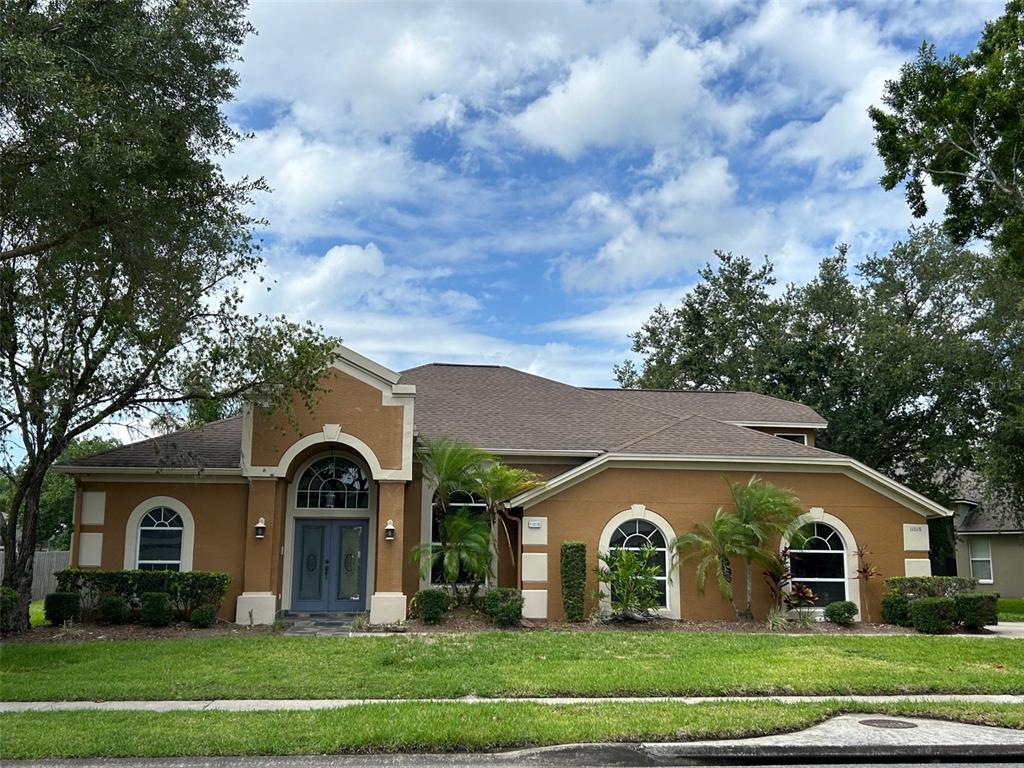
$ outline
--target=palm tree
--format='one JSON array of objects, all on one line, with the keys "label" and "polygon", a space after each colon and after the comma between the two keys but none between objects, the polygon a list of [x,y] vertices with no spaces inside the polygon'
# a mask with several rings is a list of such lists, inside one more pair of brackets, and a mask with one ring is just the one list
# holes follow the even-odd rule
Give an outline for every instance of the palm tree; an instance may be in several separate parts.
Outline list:
[{"label": "palm tree", "polygon": [[669,546],[674,551],[673,562],[698,558],[696,586],[699,592],[703,595],[709,574],[713,574],[723,599],[728,600],[738,620],[740,614],[734,600],[733,577],[730,557],[745,556],[747,551],[747,540],[734,514],[718,508],[711,523],[696,523],[693,531],[677,536]]},{"label": "palm tree", "polygon": [[455,508],[445,516],[441,523],[441,543],[422,543],[413,548],[412,557],[420,562],[422,575],[427,579],[436,561],[441,563],[444,582],[451,589],[453,596],[457,598],[460,574],[467,574],[476,586],[491,576],[493,560],[491,546],[490,522],[486,518],[465,508]]},{"label": "palm tree", "polygon": [[513,468],[499,462],[491,462],[476,472],[473,496],[485,505],[491,526],[495,526],[500,522],[504,531],[514,566],[515,557],[508,525],[508,514],[506,501],[540,484],[540,478],[534,473],[521,468]]},{"label": "palm tree", "polygon": [[417,459],[422,466],[423,482],[435,491],[433,506],[434,521],[439,527],[442,537],[444,533],[443,522],[449,510],[449,503],[453,494],[473,492],[478,474],[484,467],[496,459],[492,455],[473,446],[457,440],[442,437],[432,440],[424,440],[417,445]]},{"label": "palm tree", "polygon": [[739,531],[739,535],[745,542],[744,551],[735,553],[744,557],[746,564],[746,606],[741,618],[752,619],[753,562],[765,565],[770,564],[774,555],[767,547],[774,536],[784,534],[804,512],[797,497],[791,490],[780,488],[753,475],[746,484],[734,483],[726,480],[733,503],[733,511]]}]

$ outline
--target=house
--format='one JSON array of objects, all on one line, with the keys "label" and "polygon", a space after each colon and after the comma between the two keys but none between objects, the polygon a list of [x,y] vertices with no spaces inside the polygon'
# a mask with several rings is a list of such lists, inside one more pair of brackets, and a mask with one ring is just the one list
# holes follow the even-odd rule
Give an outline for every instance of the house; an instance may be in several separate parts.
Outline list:
[{"label": "house", "polygon": [[970,477],[958,499],[953,500],[957,571],[958,575],[976,578],[982,590],[996,592],[1005,597],[1024,597],[1024,530],[1021,526],[1021,518],[999,502],[986,498],[976,477]]},{"label": "house", "polygon": [[[76,480],[72,565],[84,568],[163,568],[217,570],[229,573],[233,583],[221,617],[244,623],[270,623],[282,612],[368,611],[372,623],[392,623],[406,618],[409,598],[427,583],[409,554],[414,545],[432,540],[432,489],[424,486],[414,455],[414,440],[444,436],[467,441],[542,476],[544,484],[510,501],[518,525],[509,542],[498,536],[497,583],[522,588],[527,618],[557,620],[563,617],[559,578],[560,543],[571,539],[586,542],[589,564],[610,547],[652,544],[662,558],[663,616],[698,620],[731,618],[729,607],[712,588],[704,596],[695,589],[693,564],[673,565],[666,544],[730,502],[724,478],[745,482],[754,474],[797,493],[807,512],[799,524],[813,526],[800,576],[825,602],[847,598],[877,617],[881,580],[862,584],[856,577],[861,552],[884,576],[930,574],[927,520],[951,511],[848,457],[816,448],[815,435],[827,422],[805,405],[745,392],[643,391],[576,387],[501,366],[432,364],[397,373],[341,346],[313,411],[297,400],[292,414],[250,406],[239,416],[110,450],[63,466]],[[767,612],[768,593],[760,572],[754,575],[756,614]],[[744,578],[743,564],[734,564],[737,584]]]}]

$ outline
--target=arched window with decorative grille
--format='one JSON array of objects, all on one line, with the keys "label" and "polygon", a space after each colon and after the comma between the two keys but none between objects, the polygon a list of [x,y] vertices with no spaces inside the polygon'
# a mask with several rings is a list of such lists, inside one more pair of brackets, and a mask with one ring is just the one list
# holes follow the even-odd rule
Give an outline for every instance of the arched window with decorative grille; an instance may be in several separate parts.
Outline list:
[{"label": "arched window with decorative grille", "polygon": [[352,460],[339,456],[328,456],[315,461],[306,468],[299,480],[296,491],[296,509],[365,509],[369,507],[370,499],[370,481],[365,471]]},{"label": "arched window with decorative grille", "polygon": [[139,570],[181,570],[181,559],[184,524],[180,515],[171,508],[160,506],[150,510],[142,517],[138,529],[138,546],[136,565]]},{"label": "arched window with decorative grille", "polygon": [[648,545],[654,550],[654,564],[658,570],[656,579],[660,597],[660,607],[667,608],[667,587],[669,564],[666,538],[660,529],[650,521],[641,519],[632,519],[618,525],[611,536],[608,547],[609,551],[622,549],[638,552]]},{"label": "arched window with decorative grille", "polygon": [[803,526],[791,539],[792,545],[789,551],[792,581],[809,587],[816,597],[815,607],[823,607],[833,602],[848,600],[846,564],[847,554],[844,539],[834,527],[822,522],[813,522]]}]

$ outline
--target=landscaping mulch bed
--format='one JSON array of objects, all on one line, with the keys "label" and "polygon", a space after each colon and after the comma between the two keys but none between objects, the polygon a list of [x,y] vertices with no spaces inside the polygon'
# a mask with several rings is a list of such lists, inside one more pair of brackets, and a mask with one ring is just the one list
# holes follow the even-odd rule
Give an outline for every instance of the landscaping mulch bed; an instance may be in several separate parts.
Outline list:
[{"label": "landscaping mulch bed", "polygon": [[203,638],[234,634],[238,635],[269,634],[278,631],[269,626],[244,627],[224,622],[220,622],[212,628],[198,629],[194,628],[187,622],[176,622],[167,627],[156,628],[135,624],[114,625],[78,624],[69,628],[50,626],[34,627],[27,632],[16,635],[3,636],[3,643],[34,642],[63,642]]}]

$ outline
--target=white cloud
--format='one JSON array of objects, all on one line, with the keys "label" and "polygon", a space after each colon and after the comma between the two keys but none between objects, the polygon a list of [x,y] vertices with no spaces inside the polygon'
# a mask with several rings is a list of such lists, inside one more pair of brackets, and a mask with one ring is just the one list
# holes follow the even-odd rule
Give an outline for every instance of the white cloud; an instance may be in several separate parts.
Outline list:
[{"label": "white cloud", "polygon": [[675,306],[692,285],[661,289],[647,290],[615,297],[610,303],[596,310],[547,322],[541,326],[541,330],[567,333],[577,336],[622,343],[646,321],[658,305]]}]

